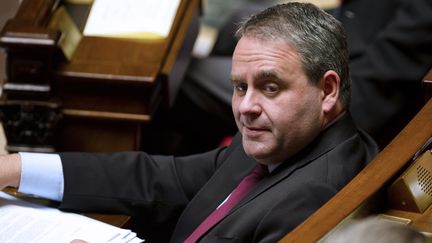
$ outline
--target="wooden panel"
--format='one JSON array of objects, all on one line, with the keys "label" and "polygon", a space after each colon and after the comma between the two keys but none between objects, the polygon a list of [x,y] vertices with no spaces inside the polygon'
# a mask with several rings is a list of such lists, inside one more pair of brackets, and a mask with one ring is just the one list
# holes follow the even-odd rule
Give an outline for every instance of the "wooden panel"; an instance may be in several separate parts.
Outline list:
[{"label": "wooden panel", "polygon": [[81,151],[104,152],[113,152],[124,151],[139,150],[141,138],[141,122],[134,122],[118,121],[107,119],[92,119],[72,116],[74,117],[67,116],[61,122],[58,134],[58,150],[63,151]]},{"label": "wooden panel", "polygon": [[19,8],[17,13],[15,19],[22,21],[28,21],[32,23],[36,26],[43,25],[47,24],[51,15],[54,9],[57,4],[58,6],[59,0],[40,0],[36,1],[32,1],[22,1]]},{"label": "wooden panel", "polygon": [[179,30],[181,26],[188,26],[188,21],[184,22],[185,15],[188,9],[192,7],[197,8],[196,3],[194,7],[189,3],[198,1],[181,1],[181,2],[171,30],[167,38],[163,39],[148,40],[95,37],[84,37],[81,41],[71,62],[63,64],[58,73],[59,75],[79,77],[96,78],[107,78],[119,81],[123,80],[141,82],[155,82],[167,56],[177,57],[177,52],[171,49],[171,45],[175,42],[183,43],[183,37],[179,36]]},{"label": "wooden panel", "polygon": [[[181,1],[168,37],[161,39],[137,39],[94,37],[82,37],[70,59],[66,60],[60,53],[59,43],[63,35],[49,23],[54,12],[62,2],[58,0],[24,0],[14,18],[8,22],[0,37],[0,44],[7,48],[10,74],[5,86],[10,86],[6,99],[44,100],[58,103],[64,120],[58,131],[59,137],[56,148],[63,150],[83,149],[85,151],[111,151],[139,149],[141,126],[150,121],[153,115],[158,109],[165,108],[170,96],[174,96],[185,71],[192,47],[198,28],[197,10],[200,0],[185,0]],[[81,31],[91,5],[81,5],[77,8],[68,3],[64,9],[70,9],[73,21]],[[192,36],[189,43],[185,43],[186,37]],[[126,129],[124,136],[120,136],[122,129]],[[134,133],[129,129],[135,128]]]},{"label": "wooden panel", "polygon": [[83,37],[70,63],[63,65],[57,73],[61,76],[95,78],[133,81],[140,82],[155,82],[161,66],[163,58],[166,52],[168,42],[166,40],[148,41],[137,41],[97,37]]}]

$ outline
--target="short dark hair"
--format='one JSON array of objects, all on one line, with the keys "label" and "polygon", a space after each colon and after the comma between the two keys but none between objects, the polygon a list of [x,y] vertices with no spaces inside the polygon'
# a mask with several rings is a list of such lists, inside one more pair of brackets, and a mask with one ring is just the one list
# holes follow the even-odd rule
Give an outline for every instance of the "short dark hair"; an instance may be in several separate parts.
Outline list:
[{"label": "short dark hair", "polygon": [[290,2],[290,3],[276,5],[249,17],[239,27],[235,35],[237,40],[244,36],[252,37],[263,40],[282,40],[293,46],[299,53],[304,71],[311,82],[317,84],[318,82],[328,70],[333,70],[339,74],[341,80],[340,89],[340,100],[343,106],[348,109],[350,104],[351,94],[350,88],[351,82],[349,75],[349,57],[345,33],[341,23],[332,16],[314,5],[309,3]]}]

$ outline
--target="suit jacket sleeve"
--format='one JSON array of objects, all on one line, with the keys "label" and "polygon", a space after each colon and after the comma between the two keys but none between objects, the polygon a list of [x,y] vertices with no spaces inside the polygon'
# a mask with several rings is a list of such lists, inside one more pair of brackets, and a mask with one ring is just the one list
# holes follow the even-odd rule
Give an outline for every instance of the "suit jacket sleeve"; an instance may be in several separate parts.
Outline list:
[{"label": "suit jacket sleeve", "polygon": [[154,156],[141,152],[127,152],[106,154],[100,153],[60,153],[64,172],[64,196],[60,208],[64,210],[71,210],[101,212],[115,212],[134,216],[139,215],[160,222],[171,219],[174,215],[178,215],[189,201],[206,182],[219,165],[225,149],[221,148],[202,154],[184,157],[162,156]]}]

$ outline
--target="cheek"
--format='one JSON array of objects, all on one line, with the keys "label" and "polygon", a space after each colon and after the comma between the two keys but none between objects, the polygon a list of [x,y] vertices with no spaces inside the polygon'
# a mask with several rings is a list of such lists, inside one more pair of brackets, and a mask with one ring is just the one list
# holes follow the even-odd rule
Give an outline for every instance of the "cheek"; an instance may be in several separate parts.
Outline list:
[{"label": "cheek", "polygon": [[292,99],[286,99],[272,106],[273,109],[268,109],[267,112],[268,115],[275,128],[275,132],[280,136],[284,137],[288,135],[292,135],[296,134],[305,130],[307,131],[311,125],[319,123],[319,104],[316,99],[312,99],[298,96]]},{"label": "cheek", "polygon": [[239,103],[238,99],[237,99],[233,97],[232,100],[232,106],[231,104],[233,115],[234,113],[234,117],[237,119],[239,113],[238,111],[238,107]]},{"label": "cheek", "polygon": [[291,99],[286,95],[285,99],[275,100],[267,102],[265,106],[264,110],[269,120],[271,120],[272,124],[279,127],[286,127],[284,126],[292,123],[293,117],[296,117],[298,112],[301,105],[296,99]]},{"label": "cheek", "polygon": [[232,110],[235,121],[238,128],[239,129],[241,129],[239,119],[240,121],[240,115],[238,107],[239,105],[239,100],[234,98],[232,98]]}]

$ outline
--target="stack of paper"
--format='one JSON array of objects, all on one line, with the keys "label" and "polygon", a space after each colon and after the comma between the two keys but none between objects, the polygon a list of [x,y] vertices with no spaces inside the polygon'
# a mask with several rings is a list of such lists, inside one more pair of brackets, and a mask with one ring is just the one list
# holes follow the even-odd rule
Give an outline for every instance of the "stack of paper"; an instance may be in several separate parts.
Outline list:
[{"label": "stack of paper", "polygon": [[161,38],[166,38],[170,31],[181,0],[124,0],[120,1],[116,0],[95,0],[92,6],[84,31],[84,36],[102,36],[128,38],[150,39]]},{"label": "stack of paper", "polygon": [[54,242],[59,243],[64,242],[68,243],[75,239],[79,239],[88,242],[113,242],[117,243],[124,242],[132,243],[139,242],[143,242],[143,240],[136,237],[136,233],[129,230],[116,227],[78,214],[63,212],[57,209],[30,203],[9,195],[0,191],[0,242],[5,243],[35,242],[47,243]]}]

